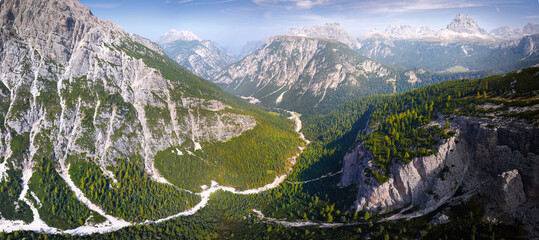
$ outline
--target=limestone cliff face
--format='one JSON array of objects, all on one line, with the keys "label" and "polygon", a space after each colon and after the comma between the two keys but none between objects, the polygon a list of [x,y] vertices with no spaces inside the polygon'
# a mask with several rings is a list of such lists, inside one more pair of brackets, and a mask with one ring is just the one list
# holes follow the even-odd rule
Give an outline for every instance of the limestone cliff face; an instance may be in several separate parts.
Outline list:
[{"label": "limestone cliff face", "polygon": [[38,156],[52,156],[63,162],[69,155],[84,154],[94,158],[103,165],[109,164],[113,158],[130,156],[135,153],[143,155],[147,169],[151,173],[153,154],[170,146],[179,145],[188,140],[194,142],[195,148],[202,142],[213,141],[225,141],[255,126],[255,121],[252,117],[226,111],[231,107],[218,100],[219,96],[213,96],[198,89],[198,79],[186,71],[182,75],[185,79],[173,80],[151,63],[166,62],[161,47],[137,35],[130,35],[118,26],[108,21],[102,21],[93,15],[88,8],[73,0],[57,1],[44,1],[32,0],[26,1],[6,0],[0,2],[0,95],[2,101],[0,105],[0,139],[0,156],[9,159],[12,155],[11,142],[14,137],[28,135],[30,147],[18,161],[31,162]]},{"label": "limestone cliff face", "polygon": [[486,201],[494,204],[506,211],[514,211],[528,202],[535,202],[538,196],[539,184],[539,156],[537,152],[539,144],[539,129],[532,124],[521,120],[511,119],[492,119],[457,116],[452,116],[451,125],[458,133],[440,145],[436,154],[430,156],[415,158],[408,164],[393,164],[389,181],[379,185],[375,178],[365,176],[364,169],[371,167],[372,154],[362,145],[357,146],[353,151],[345,156],[343,174],[341,181],[342,185],[356,184],[358,189],[356,209],[377,212],[385,212],[411,205],[420,207],[418,214],[429,212],[449,201],[460,198],[465,198],[477,194],[486,196]]},{"label": "limestone cliff face", "polygon": [[361,210],[383,212],[404,207],[411,204],[432,210],[443,203],[454,194],[462,182],[470,167],[471,157],[467,149],[466,144],[458,135],[448,140],[440,146],[437,153],[431,156],[414,158],[411,163],[403,165],[394,164],[391,169],[391,178],[380,186],[375,178],[365,176],[364,169],[371,167],[372,154],[362,145],[357,146],[352,153],[347,154],[344,160],[344,169],[341,184],[346,186],[356,182],[358,187],[357,204],[356,209]]}]

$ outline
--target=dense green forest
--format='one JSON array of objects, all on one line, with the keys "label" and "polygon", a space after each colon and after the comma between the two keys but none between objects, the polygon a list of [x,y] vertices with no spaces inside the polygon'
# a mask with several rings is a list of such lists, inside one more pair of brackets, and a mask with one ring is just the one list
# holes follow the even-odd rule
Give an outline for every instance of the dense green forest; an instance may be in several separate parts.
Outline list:
[{"label": "dense green forest", "polygon": [[88,223],[92,224],[104,222],[105,218],[95,212],[89,210],[83,203],[76,199],[75,194],[71,191],[67,185],[57,172],[54,162],[46,158],[42,158],[34,168],[35,170],[30,180],[29,189],[35,194],[35,198],[28,193],[27,199],[30,199],[38,210],[40,217],[50,226],[62,229],[73,229]]},{"label": "dense green forest", "polygon": [[[163,176],[176,186],[195,191],[201,191],[200,185],[210,186],[213,180],[224,186],[230,186],[242,189],[256,188],[272,182],[276,177],[284,174],[291,167],[290,158],[299,151],[298,147],[303,144],[297,133],[293,131],[294,127],[293,122],[284,120],[277,116],[255,114],[254,116],[257,120],[257,126],[226,142],[215,142],[205,143],[203,149],[192,152],[185,151],[183,147],[172,147],[158,153],[155,157],[155,166]],[[182,155],[176,154],[177,150],[184,151]]]},{"label": "dense green forest", "polygon": [[91,201],[99,205],[109,214],[120,217],[128,221],[139,222],[158,219],[166,217],[190,208],[197,204],[200,200],[199,196],[177,189],[170,185],[156,182],[146,175],[140,166],[141,160],[139,157],[135,156],[129,159],[117,159],[116,166],[106,168],[113,173],[115,181],[105,176],[100,168],[95,163],[81,159],[72,161],[69,171],[73,181],[84,193]]},{"label": "dense green forest", "polygon": [[22,189],[22,172],[19,170],[13,170],[12,165],[11,164],[10,169],[6,171],[6,175],[4,180],[0,184],[0,211],[5,219],[12,220],[22,220],[27,223],[31,222],[33,220],[33,216],[30,207],[23,201],[18,199],[21,193]]},{"label": "dense green forest", "polygon": [[[173,81],[176,86],[170,89],[172,101],[181,102],[181,97],[195,97],[205,99],[217,99],[233,107],[224,111],[236,114],[248,115],[254,117],[257,124],[254,129],[245,132],[241,135],[223,143],[214,141],[199,143],[204,146],[202,151],[195,151],[191,140],[186,140],[182,146],[174,146],[157,153],[155,157],[155,165],[159,172],[172,183],[178,187],[195,191],[199,191],[201,185],[211,186],[211,180],[216,180],[220,185],[232,186],[243,189],[259,187],[271,182],[278,176],[284,174],[290,167],[289,159],[298,152],[298,147],[303,144],[295,132],[293,123],[286,119],[287,114],[276,116],[249,104],[239,98],[218,90],[217,86],[196,76],[180,66],[174,61],[155,52],[135,42],[127,42],[119,46],[114,45],[109,47],[120,50],[135,58],[143,60],[146,64],[159,70],[164,77]],[[161,109],[146,107],[150,128],[159,129],[159,116],[167,116],[168,109]],[[196,114],[203,117],[209,114],[201,109],[196,109]],[[178,115],[187,114],[184,109],[177,109]],[[172,152],[177,150],[182,151],[182,155]],[[190,91],[190,89],[198,89],[198,91]]]},{"label": "dense green forest", "polygon": [[0,163],[5,165],[9,168],[3,177],[4,177],[0,183],[0,211],[3,217],[10,220],[22,220],[27,223],[32,221],[33,219],[30,207],[23,201],[18,199],[22,191],[22,171],[16,168],[15,169],[15,164],[25,157],[27,154],[26,150],[29,146],[29,134],[17,135],[13,133],[11,144],[12,153],[11,157],[7,159],[0,157]]}]

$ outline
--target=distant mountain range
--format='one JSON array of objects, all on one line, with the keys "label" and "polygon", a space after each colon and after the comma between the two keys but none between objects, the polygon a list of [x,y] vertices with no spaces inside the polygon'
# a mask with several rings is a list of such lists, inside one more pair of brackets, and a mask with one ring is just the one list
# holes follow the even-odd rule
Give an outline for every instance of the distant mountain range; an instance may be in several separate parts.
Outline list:
[{"label": "distant mountain range", "polygon": [[263,106],[284,108],[300,112],[305,115],[327,113],[336,105],[356,97],[374,94],[388,94],[406,91],[421,86],[427,85],[441,81],[465,77],[472,78],[484,76],[484,73],[461,74],[434,74],[421,69],[408,69],[386,65],[362,56],[348,45],[334,40],[296,36],[277,36],[270,39],[267,44],[238,62],[231,65],[219,74],[215,76],[214,81],[231,93],[260,101]]},{"label": "distant mountain range", "polygon": [[327,23],[323,26],[306,26],[298,28],[289,28],[285,35],[306,37],[315,38],[329,39],[344,43],[353,49],[357,49],[361,48],[361,44],[353,37],[343,28],[341,27],[339,23]]},{"label": "distant mountain range", "polygon": [[504,27],[493,30],[489,33],[478,25],[472,17],[459,14],[446,28],[435,32],[427,27],[419,28],[407,25],[391,25],[383,32],[374,30],[358,38],[362,46],[358,51],[363,55],[377,60],[386,64],[397,65],[409,68],[422,68],[432,71],[446,72],[463,71],[488,71],[492,73],[502,73],[518,69],[539,62],[539,58],[537,49],[539,25],[530,23],[525,26],[523,30]]},{"label": "distant mountain range", "polygon": [[528,23],[523,29],[513,29],[507,26],[494,29],[490,33],[480,27],[478,23],[469,15],[458,14],[446,28],[436,31],[426,26],[418,27],[407,25],[401,25],[391,24],[382,32],[375,29],[357,38],[361,41],[370,40],[410,40],[433,41],[449,43],[464,42],[478,42],[495,44],[505,40],[511,40],[521,38],[525,36],[539,33],[539,24]]},{"label": "distant mountain range", "polygon": [[249,98],[266,106],[288,108],[302,113],[327,112],[333,106],[355,97],[364,95],[402,92],[417,87],[455,78],[478,78],[497,73],[502,73],[539,63],[538,45],[539,35],[533,35],[538,29],[536,24],[528,24],[522,30],[505,28],[487,32],[469,15],[458,14],[445,29],[434,31],[427,27],[415,27],[407,25],[391,25],[383,32],[374,30],[356,39],[337,23],[330,23],[320,26],[307,26],[288,29],[285,35],[272,37],[266,40],[248,42],[234,60],[232,54],[208,40],[203,41],[191,32],[171,30],[161,37],[160,42],[166,53],[178,62],[198,75],[217,83],[229,92]]},{"label": "distant mountain range", "polygon": [[214,42],[207,40],[202,40],[192,32],[186,31],[179,31],[172,29],[161,37],[159,41],[166,54],[183,66],[190,70],[199,76],[208,79],[212,79],[213,76],[221,71],[225,67],[234,62],[234,55],[229,51],[220,47]]}]

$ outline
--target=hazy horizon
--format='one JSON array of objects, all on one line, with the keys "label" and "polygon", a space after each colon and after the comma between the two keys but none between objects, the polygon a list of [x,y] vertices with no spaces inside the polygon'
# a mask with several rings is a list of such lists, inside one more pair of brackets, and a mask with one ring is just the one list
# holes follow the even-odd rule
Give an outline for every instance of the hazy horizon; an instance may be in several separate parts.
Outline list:
[{"label": "hazy horizon", "polygon": [[514,28],[521,28],[528,23],[539,23],[539,1],[463,1],[459,0],[449,1],[402,1],[394,0],[390,1],[310,0],[163,0],[156,1],[131,0],[81,0],[83,4],[90,8],[94,14],[104,20],[109,19],[123,27],[126,31],[140,35],[154,41],[171,29],[191,31],[204,40],[210,40],[237,53],[247,41],[259,40],[270,36],[284,34],[289,27],[296,27],[316,25],[322,25],[326,23],[337,22],[353,36],[357,37],[375,28],[382,31],[390,24],[421,26],[427,26],[435,30],[445,28],[457,14],[471,15],[483,29],[490,31],[501,26],[508,26]]}]

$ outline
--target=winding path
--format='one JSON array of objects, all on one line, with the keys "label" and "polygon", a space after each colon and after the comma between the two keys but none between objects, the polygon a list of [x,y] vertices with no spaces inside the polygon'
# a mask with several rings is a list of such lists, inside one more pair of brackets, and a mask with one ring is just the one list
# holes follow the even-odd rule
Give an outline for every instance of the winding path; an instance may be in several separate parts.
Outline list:
[{"label": "winding path", "polygon": [[332,177],[336,175],[340,174],[344,171],[341,169],[340,171],[333,173],[328,173],[317,178],[312,179],[303,181],[287,181],[287,183],[294,184],[303,184],[317,181],[328,177]]},{"label": "winding path", "polygon": [[[194,214],[208,204],[211,195],[219,190],[226,191],[236,194],[247,195],[260,193],[276,187],[283,183],[286,178],[293,168],[291,167],[286,174],[279,176],[271,183],[259,188],[240,191],[232,187],[220,186],[217,182],[213,181],[211,187],[196,194],[201,196],[201,201],[192,208],[187,210],[165,218],[152,221],[148,220],[144,222],[136,223],[132,223],[116,217],[109,215],[97,205],[93,204],[73,182],[68,173],[69,167],[61,163],[61,168],[60,175],[75,194],[77,199],[87,206],[91,210],[97,212],[107,219],[104,223],[93,225],[85,225],[77,228],[64,231],[56,228],[50,227],[41,220],[37,211],[31,202],[24,197],[26,203],[30,205],[34,215],[34,222],[27,224],[20,220],[13,221],[9,220],[0,220],[0,231],[10,232],[21,230],[57,234],[86,235],[97,233],[104,233],[116,231],[129,226],[153,224],[162,222],[183,216],[189,216]],[[304,134],[301,132],[302,124],[299,113],[287,111],[291,114],[291,118],[296,124],[295,130],[308,145],[309,141],[305,139]],[[305,147],[300,147],[300,152],[291,159],[292,167],[295,163],[297,158],[303,151]],[[31,169],[25,174],[25,178],[29,179],[32,174]],[[23,189],[28,189],[28,180],[23,181]]]}]

